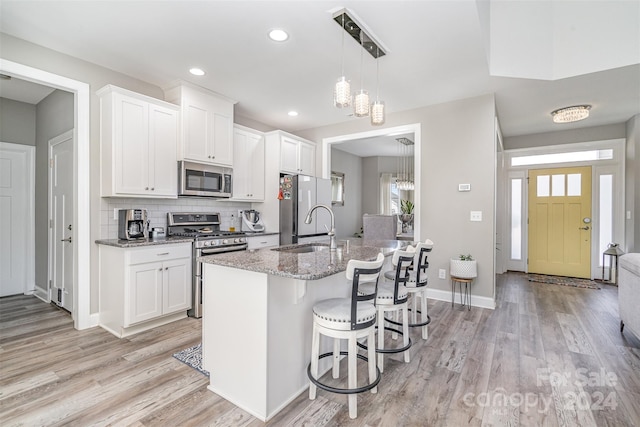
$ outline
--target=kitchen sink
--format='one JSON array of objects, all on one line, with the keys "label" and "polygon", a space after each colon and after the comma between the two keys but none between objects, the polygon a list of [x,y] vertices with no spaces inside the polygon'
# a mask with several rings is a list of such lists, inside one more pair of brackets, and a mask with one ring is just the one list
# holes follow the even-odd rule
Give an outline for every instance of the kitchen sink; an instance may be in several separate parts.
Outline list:
[{"label": "kitchen sink", "polygon": [[279,248],[275,248],[272,250],[277,251],[291,253],[308,253],[325,251],[329,251],[329,246],[325,245],[302,245],[298,246],[292,246]]}]

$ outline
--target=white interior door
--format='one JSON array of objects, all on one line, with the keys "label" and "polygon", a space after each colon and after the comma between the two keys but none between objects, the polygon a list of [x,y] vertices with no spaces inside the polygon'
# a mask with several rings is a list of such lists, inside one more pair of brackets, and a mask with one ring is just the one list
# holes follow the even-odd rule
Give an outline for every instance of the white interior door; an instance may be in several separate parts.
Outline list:
[{"label": "white interior door", "polygon": [[35,147],[9,143],[0,143],[0,272],[0,297],[25,293],[33,289],[34,266],[33,261],[33,229],[34,225],[33,212],[33,162],[35,151]]},{"label": "white interior door", "polygon": [[69,131],[51,140],[50,141],[50,178],[49,182],[50,192],[50,233],[51,237],[50,244],[50,299],[69,312],[73,312],[73,243],[72,239],[73,223],[73,131]]}]

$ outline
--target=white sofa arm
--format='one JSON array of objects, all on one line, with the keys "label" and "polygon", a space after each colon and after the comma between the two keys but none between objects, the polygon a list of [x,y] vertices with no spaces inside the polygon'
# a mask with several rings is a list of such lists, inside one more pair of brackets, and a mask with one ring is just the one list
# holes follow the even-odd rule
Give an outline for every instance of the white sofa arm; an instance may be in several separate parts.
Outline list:
[{"label": "white sofa arm", "polygon": [[620,326],[621,333],[626,328],[640,339],[640,253],[631,253],[620,256],[619,263],[619,281],[618,285],[619,303],[619,309],[621,321]]}]

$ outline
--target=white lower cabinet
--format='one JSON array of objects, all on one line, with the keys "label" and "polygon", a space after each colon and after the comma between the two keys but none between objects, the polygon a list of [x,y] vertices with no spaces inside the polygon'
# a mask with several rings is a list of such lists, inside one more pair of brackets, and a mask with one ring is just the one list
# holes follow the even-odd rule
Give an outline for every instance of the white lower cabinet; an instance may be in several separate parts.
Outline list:
[{"label": "white lower cabinet", "polygon": [[265,235],[251,236],[247,237],[247,249],[251,250],[252,249],[259,249],[264,248],[275,247],[279,246],[279,234],[275,234],[271,235]]},{"label": "white lower cabinet", "polygon": [[186,312],[191,306],[192,278],[191,243],[181,243],[132,248],[121,248],[104,245],[100,246],[100,325],[118,337],[123,337],[186,317]]}]

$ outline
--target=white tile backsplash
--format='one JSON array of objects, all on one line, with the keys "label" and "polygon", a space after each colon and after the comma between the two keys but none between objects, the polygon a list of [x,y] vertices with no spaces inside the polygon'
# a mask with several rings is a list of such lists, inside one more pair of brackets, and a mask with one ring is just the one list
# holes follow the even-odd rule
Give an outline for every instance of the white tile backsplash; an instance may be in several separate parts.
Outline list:
[{"label": "white tile backsplash", "polygon": [[118,235],[118,220],[113,218],[114,209],[147,209],[150,227],[167,227],[167,212],[219,212],[221,216],[221,230],[228,230],[231,225],[235,226],[236,230],[240,230],[240,219],[238,215],[238,210],[251,209],[251,203],[219,201],[214,201],[210,199],[189,198],[167,199],[109,198],[102,198],[101,203],[100,226],[100,239],[116,239]]}]

